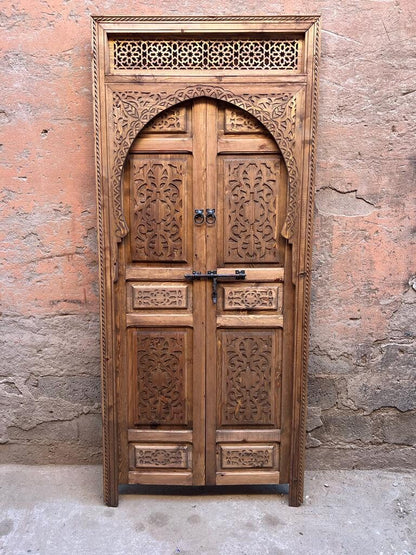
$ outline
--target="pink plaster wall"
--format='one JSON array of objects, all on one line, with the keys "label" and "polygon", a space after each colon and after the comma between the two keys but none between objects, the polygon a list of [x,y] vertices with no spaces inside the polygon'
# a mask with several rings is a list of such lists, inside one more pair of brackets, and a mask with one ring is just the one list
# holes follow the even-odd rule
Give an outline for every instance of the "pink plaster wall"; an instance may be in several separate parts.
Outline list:
[{"label": "pink plaster wall", "polygon": [[0,280],[2,295],[0,385],[0,462],[96,462],[100,458],[98,311],[96,225],[91,82],[90,15],[128,14],[143,15],[260,15],[320,13],[323,19],[319,135],[311,328],[309,451],[309,467],[402,467],[415,465],[416,396],[415,391],[415,292],[408,283],[416,273],[415,229],[416,25],[413,2],[409,0],[297,1],[161,1],[148,2],[75,0],[17,0],[2,7],[1,26],[2,71],[0,105],[1,137],[0,141],[1,203],[0,237],[3,262]]}]

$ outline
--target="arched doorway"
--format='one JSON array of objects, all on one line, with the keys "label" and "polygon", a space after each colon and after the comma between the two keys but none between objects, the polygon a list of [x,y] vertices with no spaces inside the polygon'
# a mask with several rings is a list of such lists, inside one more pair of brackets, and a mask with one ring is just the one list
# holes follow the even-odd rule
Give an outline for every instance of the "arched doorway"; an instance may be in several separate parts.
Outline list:
[{"label": "arched doorway", "polygon": [[276,142],[261,123],[248,113],[230,104],[203,97],[173,106],[153,119],[135,139],[128,154],[123,175],[123,206],[129,232],[120,244],[118,279],[116,285],[116,325],[119,331],[116,353],[119,376],[119,415],[120,483],[199,485],[210,484],[289,483],[293,347],[293,295],[291,275],[291,248],[281,234],[286,217],[288,189],[286,167]]}]

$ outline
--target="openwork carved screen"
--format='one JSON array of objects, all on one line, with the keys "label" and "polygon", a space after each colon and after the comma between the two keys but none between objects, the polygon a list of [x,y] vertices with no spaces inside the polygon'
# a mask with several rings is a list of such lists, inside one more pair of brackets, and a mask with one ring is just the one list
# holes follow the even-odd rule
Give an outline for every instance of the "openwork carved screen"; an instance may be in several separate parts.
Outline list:
[{"label": "openwork carved screen", "polygon": [[299,66],[300,41],[296,40],[195,40],[191,39],[181,40],[145,40],[122,39],[113,41],[113,52],[112,61],[114,70],[270,70],[296,71]]}]

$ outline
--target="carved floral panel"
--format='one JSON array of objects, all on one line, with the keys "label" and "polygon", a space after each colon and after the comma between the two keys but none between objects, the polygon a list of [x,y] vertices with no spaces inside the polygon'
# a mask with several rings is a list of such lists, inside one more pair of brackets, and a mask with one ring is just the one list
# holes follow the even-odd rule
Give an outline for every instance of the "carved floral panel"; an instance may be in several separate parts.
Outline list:
[{"label": "carved floral panel", "polygon": [[132,157],[131,175],[132,199],[132,222],[131,237],[132,261],[186,261],[186,243],[185,239],[186,217],[186,202],[187,160],[186,156],[169,157],[157,156],[150,156],[142,157],[137,155]]},{"label": "carved floral panel", "polygon": [[187,425],[187,415],[186,384],[189,379],[187,363],[189,359],[190,339],[190,330],[171,330],[161,329],[156,331],[143,329],[137,331],[137,425],[183,425]]},{"label": "carved floral panel", "polygon": [[220,384],[221,389],[220,424],[225,425],[243,426],[250,425],[271,425],[275,423],[275,415],[276,395],[281,393],[276,390],[276,339],[274,330],[251,331],[247,330],[220,330],[219,352],[220,370],[222,377]]},{"label": "carved floral panel", "polygon": [[276,263],[278,254],[278,235],[279,237],[277,210],[279,178],[279,158],[261,158],[257,157],[236,159],[224,158],[224,188],[225,192],[224,229],[224,262],[229,263]]}]

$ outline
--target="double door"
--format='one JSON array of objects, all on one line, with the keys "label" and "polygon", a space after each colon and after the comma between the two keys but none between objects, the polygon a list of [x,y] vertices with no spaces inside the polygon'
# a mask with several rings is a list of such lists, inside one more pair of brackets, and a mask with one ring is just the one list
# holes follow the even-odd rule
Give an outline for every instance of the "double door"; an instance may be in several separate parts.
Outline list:
[{"label": "double door", "polygon": [[290,249],[281,234],[286,213],[287,173],[276,143],[260,123],[242,110],[218,101],[201,98],[171,108],[154,119],[135,140],[130,150],[124,172],[123,199],[129,230],[120,247],[116,299],[118,392],[119,481],[123,483],[196,485],[285,483],[289,481],[292,381],[293,323]]}]

